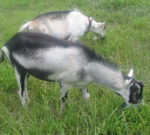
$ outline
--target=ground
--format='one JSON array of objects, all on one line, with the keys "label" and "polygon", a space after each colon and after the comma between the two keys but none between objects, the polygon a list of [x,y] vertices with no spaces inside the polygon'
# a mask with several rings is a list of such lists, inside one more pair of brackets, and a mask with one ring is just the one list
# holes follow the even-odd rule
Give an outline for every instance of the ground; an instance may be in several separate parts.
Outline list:
[{"label": "ground", "polygon": [[101,40],[93,41],[94,34],[90,33],[85,37],[81,37],[80,41],[84,43],[91,48],[104,57],[118,64],[124,73],[127,74],[130,68],[134,68],[134,74],[135,78],[143,81],[145,86],[143,96],[144,106],[140,105],[139,107],[131,107],[124,109],[119,108],[123,101],[120,97],[108,89],[94,84],[89,85],[89,90],[91,97],[90,104],[86,105],[81,99],[81,95],[78,89],[72,88],[69,93],[67,105],[60,116],[59,111],[59,99],[60,95],[59,90],[59,84],[40,81],[32,77],[29,78],[28,83],[28,91],[31,102],[26,107],[22,107],[20,101],[19,97],[17,94],[17,85],[13,69],[12,68],[8,61],[6,61],[0,64],[0,135],[98,135],[102,134],[107,135],[150,135],[150,52],[150,1],[146,0],[91,0],[29,0],[31,1],[25,0],[0,0],[0,40],[1,46],[13,36],[17,32],[21,25],[38,15],[45,12],[60,10],[67,10],[77,8],[88,16],[92,16],[96,21],[106,21],[107,27],[105,40]]}]

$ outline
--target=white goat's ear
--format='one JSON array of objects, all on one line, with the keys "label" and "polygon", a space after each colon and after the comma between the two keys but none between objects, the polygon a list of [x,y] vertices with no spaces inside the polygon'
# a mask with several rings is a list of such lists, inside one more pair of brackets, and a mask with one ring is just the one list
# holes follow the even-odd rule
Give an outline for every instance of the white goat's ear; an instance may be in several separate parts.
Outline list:
[{"label": "white goat's ear", "polygon": [[99,22],[97,25],[97,27],[104,27],[105,26],[105,22]]},{"label": "white goat's ear", "polygon": [[132,78],[133,76],[133,72],[134,74],[133,68],[131,68],[128,74],[128,76]]},{"label": "white goat's ear", "polygon": [[104,21],[103,24],[104,25],[107,23]]}]

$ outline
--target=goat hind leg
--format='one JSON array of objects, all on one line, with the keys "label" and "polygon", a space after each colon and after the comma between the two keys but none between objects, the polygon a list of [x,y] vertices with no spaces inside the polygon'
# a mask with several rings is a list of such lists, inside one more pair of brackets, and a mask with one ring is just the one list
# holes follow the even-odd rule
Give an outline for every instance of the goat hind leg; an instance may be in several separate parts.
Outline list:
[{"label": "goat hind leg", "polygon": [[25,72],[20,69],[16,68],[14,68],[15,70],[16,77],[18,84],[19,89],[18,93],[21,100],[22,105],[25,106],[26,102],[26,101],[28,98],[28,96],[26,86],[27,76]]},{"label": "goat hind leg", "polygon": [[67,99],[68,95],[68,89],[69,89],[68,85],[67,85],[60,83],[60,87],[61,97],[60,102],[61,100],[60,108],[60,112],[62,112],[63,107]]}]

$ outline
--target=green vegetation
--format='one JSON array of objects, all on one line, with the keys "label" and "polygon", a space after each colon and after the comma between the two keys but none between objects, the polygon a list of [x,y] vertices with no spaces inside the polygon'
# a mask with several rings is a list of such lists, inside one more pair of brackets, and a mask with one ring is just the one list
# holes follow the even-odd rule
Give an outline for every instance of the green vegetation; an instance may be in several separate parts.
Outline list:
[{"label": "green vegetation", "polygon": [[123,102],[120,97],[108,89],[92,84],[89,87],[89,91],[91,95],[90,105],[88,106],[82,101],[80,93],[78,89],[72,88],[69,93],[68,103],[61,116],[59,113],[59,84],[40,81],[32,77],[29,78],[28,83],[28,91],[31,101],[24,109],[21,105],[19,97],[17,93],[17,84],[13,70],[8,61],[4,62],[0,64],[0,135],[98,135],[102,134],[107,135],[150,135],[150,1],[146,0],[29,0],[0,0],[0,40],[1,46],[11,37],[17,32],[21,25],[28,21],[32,18],[44,12],[77,8],[87,15],[101,21],[106,21],[107,25],[107,32],[106,39],[102,41],[103,40],[92,41],[93,35],[91,32],[85,37],[81,37],[81,41],[91,48],[92,48],[99,54],[119,64],[124,73],[128,73],[129,69],[133,67],[135,72],[135,77],[143,81],[145,85],[144,90],[144,106],[132,107],[121,110],[119,107]]}]

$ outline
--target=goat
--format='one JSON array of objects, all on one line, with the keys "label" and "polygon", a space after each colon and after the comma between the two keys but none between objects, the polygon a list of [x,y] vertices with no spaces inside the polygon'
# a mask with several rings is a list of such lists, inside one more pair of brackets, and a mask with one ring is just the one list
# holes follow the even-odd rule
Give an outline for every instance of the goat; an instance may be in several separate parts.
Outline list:
[{"label": "goat", "polygon": [[80,43],[78,43],[62,40],[57,39],[48,35],[39,33],[22,32],[15,35],[1,48],[0,55],[0,60],[2,61],[4,56],[7,56],[14,69],[18,83],[19,89],[19,94],[21,101],[22,105],[24,106],[26,102],[29,98],[28,97],[26,85],[28,75],[31,75],[42,80],[49,81],[56,81],[60,82],[61,104],[61,111],[65,101],[66,101],[69,88],[74,87],[80,88],[82,92],[84,99],[88,101],[90,97],[88,90],[88,85],[92,82],[105,86],[109,88],[122,97],[127,105],[133,104],[137,104],[142,101],[143,85],[142,81],[136,80],[132,78],[133,74],[133,69],[131,69],[128,75],[124,75],[118,66],[109,62],[101,57],[84,45]]},{"label": "goat", "polygon": [[[50,12],[42,14],[38,16],[32,20],[23,25],[20,29],[20,31],[25,31],[38,32],[50,35],[51,36],[61,39],[73,41],[77,41],[81,35],[86,34],[90,31],[94,32],[102,38],[106,37],[105,36],[105,31],[106,25],[105,27],[105,22],[97,22],[93,19],[88,17],[83,14],[78,10],[73,10],[69,11],[62,11]],[[96,39],[96,37],[93,38]]]}]

